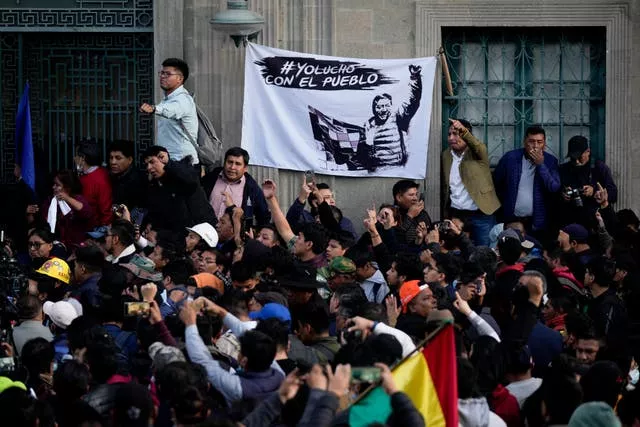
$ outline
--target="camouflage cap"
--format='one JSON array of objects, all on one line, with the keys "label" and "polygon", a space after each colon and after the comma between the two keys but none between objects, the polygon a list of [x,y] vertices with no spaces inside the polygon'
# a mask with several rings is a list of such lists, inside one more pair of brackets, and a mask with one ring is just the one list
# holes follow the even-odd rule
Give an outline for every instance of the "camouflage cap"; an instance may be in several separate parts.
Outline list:
[{"label": "camouflage cap", "polygon": [[355,263],[351,259],[342,256],[338,256],[333,258],[329,264],[328,269],[330,273],[346,274],[350,274],[355,273],[356,269]]}]

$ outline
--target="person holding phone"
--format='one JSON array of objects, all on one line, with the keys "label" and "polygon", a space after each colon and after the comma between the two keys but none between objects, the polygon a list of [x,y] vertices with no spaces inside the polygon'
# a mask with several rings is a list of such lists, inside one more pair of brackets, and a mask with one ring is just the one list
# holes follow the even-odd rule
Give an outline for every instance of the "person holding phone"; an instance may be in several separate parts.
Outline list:
[{"label": "person holding phone", "polygon": [[396,228],[396,236],[400,245],[415,246],[418,225],[422,222],[428,228],[431,224],[431,219],[425,208],[424,197],[420,201],[419,184],[410,179],[404,179],[395,183],[392,190],[395,205],[399,207],[400,219]]},{"label": "person holding phone", "polygon": [[[303,176],[302,181],[298,195],[289,208],[286,214],[286,218],[293,229],[298,229],[304,224],[317,222],[317,218],[319,214],[318,209],[322,203],[326,203],[332,207],[336,207],[335,195],[329,185],[325,183],[317,183],[315,175],[312,171],[307,171]],[[358,237],[353,224],[349,218],[342,216],[338,224],[341,230],[345,231],[351,234],[354,239]],[[310,210],[305,210],[305,205],[309,202]]]}]

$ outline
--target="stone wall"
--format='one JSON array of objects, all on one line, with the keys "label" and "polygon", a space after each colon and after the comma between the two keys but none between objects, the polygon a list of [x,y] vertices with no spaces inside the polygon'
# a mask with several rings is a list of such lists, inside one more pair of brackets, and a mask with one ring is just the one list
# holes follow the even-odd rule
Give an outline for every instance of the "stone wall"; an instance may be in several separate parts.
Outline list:
[{"label": "stone wall", "polygon": [[[442,27],[453,26],[605,26],[607,30],[607,138],[606,155],[621,189],[619,207],[640,208],[640,193],[632,190],[640,184],[640,148],[630,136],[640,133],[640,121],[635,120],[640,112],[640,55],[631,48],[640,44],[640,3],[632,0],[609,1],[575,0],[552,1],[544,0],[532,1],[506,0],[486,2],[442,0],[417,1],[403,0],[250,0],[250,7],[265,16],[266,26],[257,43],[304,52],[367,58],[397,58],[434,55],[439,45]],[[208,112],[227,147],[240,144],[243,92],[244,49],[235,47],[231,40],[214,31],[209,22],[217,10],[227,7],[225,0],[158,0],[154,11],[156,60],[157,69],[165,56],[183,56],[191,66],[191,76],[186,86],[197,93],[197,102]],[[362,210],[356,208],[391,200],[391,188],[395,179],[373,179],[361,180],[327,177],[326,181],[336,189],[338,204],[357,226],[361,226]],[[435,91],[426,185],[428,210],[435,219],[439,217],[439,154],[441,146],[441,96],[439,79]],[[251,172],[258,180],[268,176],[278,179],[280,198],[283,205],[287,205],[296,197],[300,173],[253,166]],[[158,87],[156,98],[160,99],[161,93]]]}]

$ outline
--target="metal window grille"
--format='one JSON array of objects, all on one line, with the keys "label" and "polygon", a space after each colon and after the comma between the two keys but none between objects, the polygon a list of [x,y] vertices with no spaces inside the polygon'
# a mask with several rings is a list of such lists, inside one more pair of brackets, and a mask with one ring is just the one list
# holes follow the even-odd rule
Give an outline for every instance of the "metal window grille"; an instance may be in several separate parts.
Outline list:
[{"label": "metal window grille", "polygon": [[[570,136],[583,135],[589,139],[594,157],[604,159],[605,111],[605,30],[598,28],[520,28],[502,29],[448,28],[443,31],[444,47],[449,63],[454,93],[453,97],[448,95],[443,84],[443,128],[448,128],[448,118],[465,118],[472,123],[475,135],[487,143],[492,166],[496,165],[502,155],[508,151],[521,146],[527,126],[538,124],[543,126],[546,132],[547,149],[562,162],[566,155],[566,146]],[[443,132],[443,147],[447,145],[447,132]]]}]

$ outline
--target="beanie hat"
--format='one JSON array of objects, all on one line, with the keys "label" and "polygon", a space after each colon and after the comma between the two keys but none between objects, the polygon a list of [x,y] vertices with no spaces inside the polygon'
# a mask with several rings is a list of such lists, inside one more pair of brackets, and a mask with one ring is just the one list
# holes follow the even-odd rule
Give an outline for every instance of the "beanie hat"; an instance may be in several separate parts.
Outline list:
[{"label": "beanie hat", "polygon": [[610,406],[603,402],[589,402],[581,405],[577,408],[571,417],[569,422],[568,427],[620,427],[621,423]]}]

